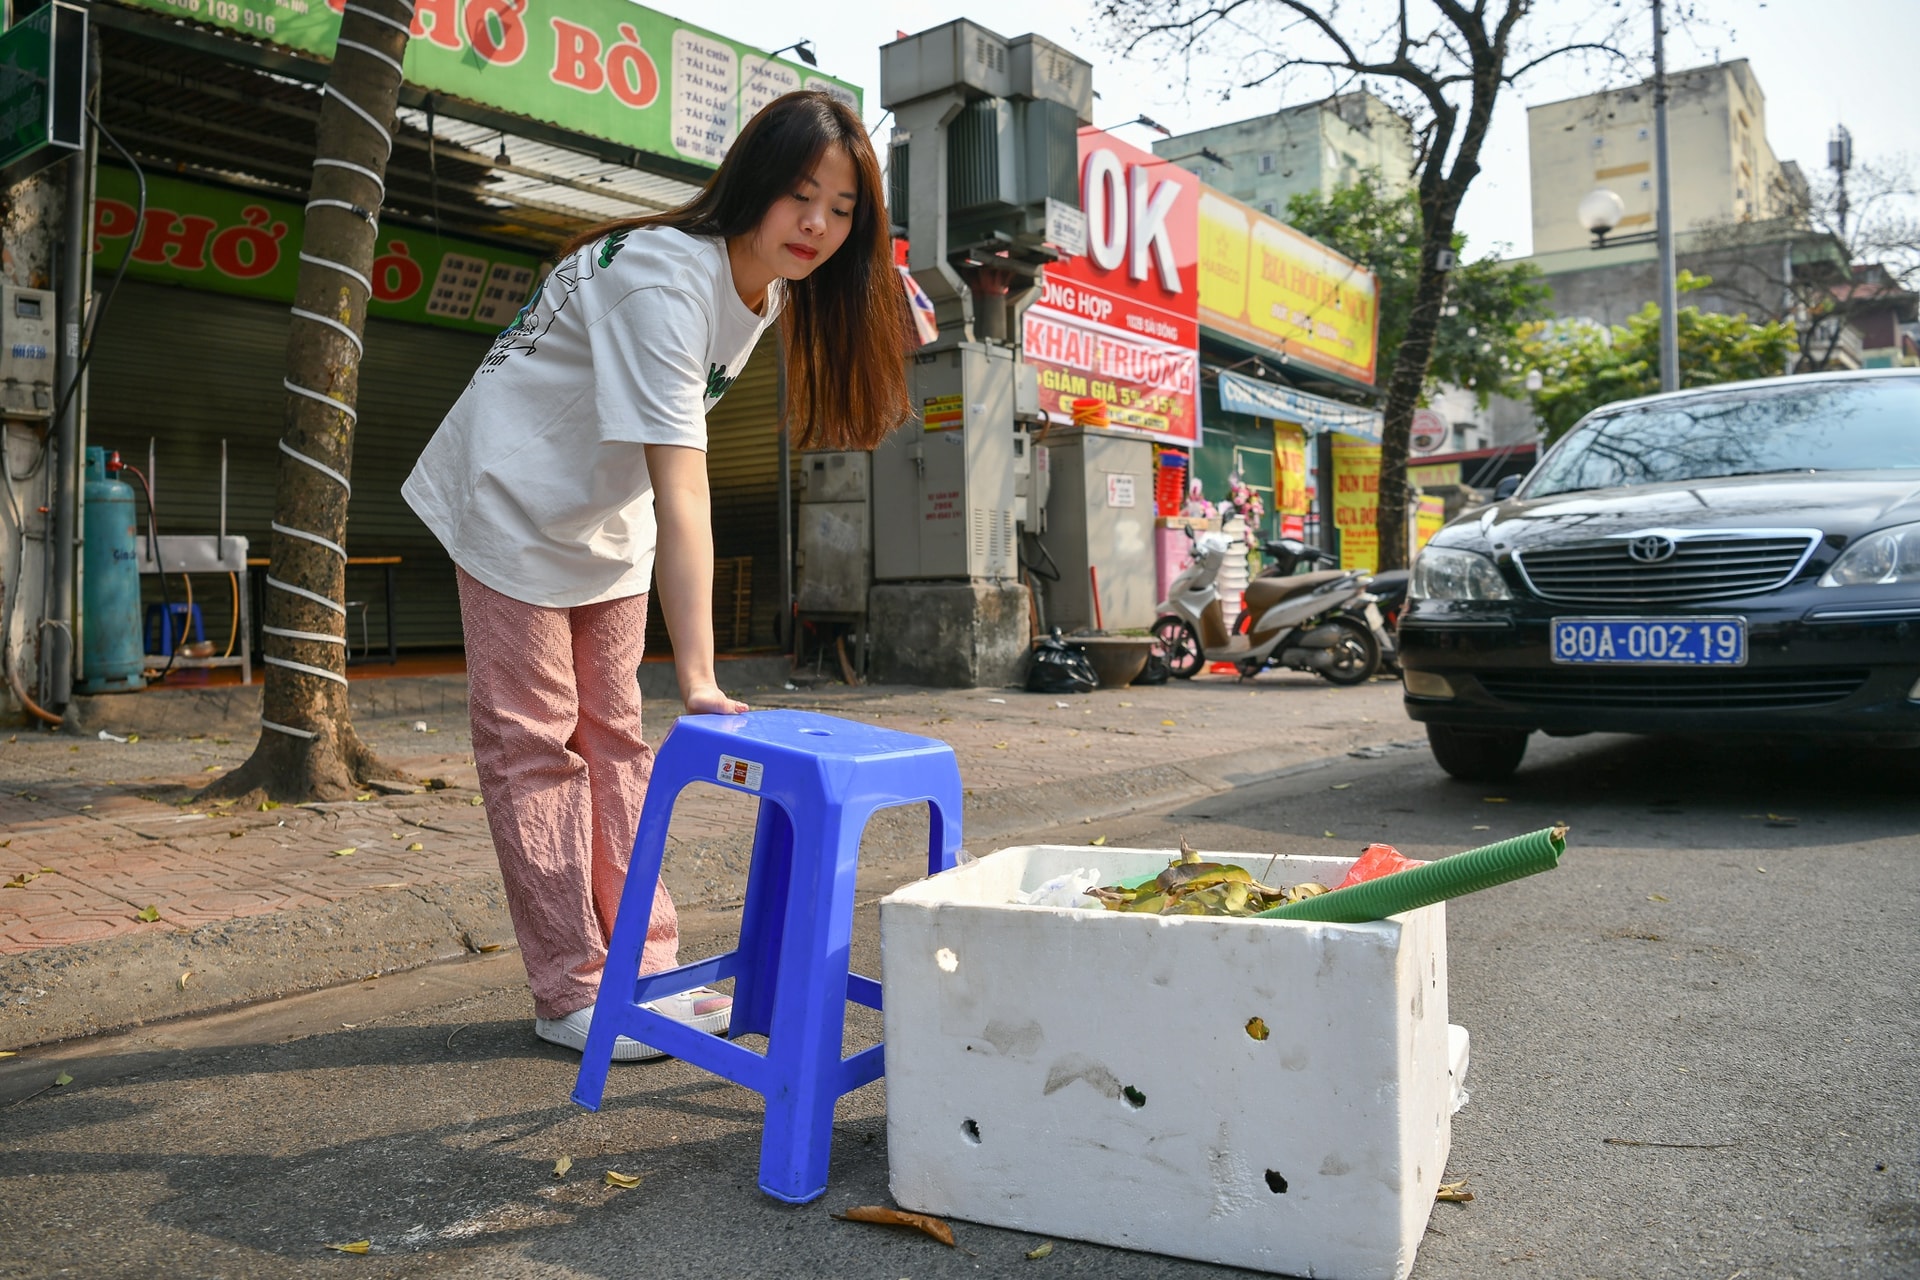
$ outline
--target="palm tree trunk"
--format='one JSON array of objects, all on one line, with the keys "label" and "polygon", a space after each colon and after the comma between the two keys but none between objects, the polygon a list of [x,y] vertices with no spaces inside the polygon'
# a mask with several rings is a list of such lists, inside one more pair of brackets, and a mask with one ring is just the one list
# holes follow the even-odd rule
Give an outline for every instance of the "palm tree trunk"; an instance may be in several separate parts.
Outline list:
[{"label": "palm tree trunk", "polygon": [[210,795],[236,796],[261,792],[282,802],[342,798],[368,777],[395,777],[357,736],[351,722],[345,670],[345,545],[358,380],[377,224],[402,76],[400,66],[411,31],[412,0],[349,0],[318,119],[313,176],[286,360],[286,433],[282,438],[264,614],[262,732],[249,761],[207,788]]}]

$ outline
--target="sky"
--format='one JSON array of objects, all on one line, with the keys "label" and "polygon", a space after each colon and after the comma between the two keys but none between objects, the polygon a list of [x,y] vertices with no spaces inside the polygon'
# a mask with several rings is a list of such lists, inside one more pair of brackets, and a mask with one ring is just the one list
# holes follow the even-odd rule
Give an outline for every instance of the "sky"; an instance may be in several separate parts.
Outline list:
[{"label": "sky", "polygon": [[[1777,157],[1798,161],[1812,178],[1823,168],[1830,129],[1843,122],[1853,134],[1856,163],[1907,156],[1920,165],[1920,122],[1913,90],[1913,68],[1920,63],[1920,27],[1915,0],[1669,0],[1668,11],[1692,10],[1687,20],[1669,23],[1667,63],[1674,70],[1742,57],[1748,58],[1767,100],[1767,132]],[[1256,116],[1325,92],[1301,82],[1289,90],[1249,90],[1223,103],[1215,91],[1182,89],[1178,72],[1163,59],[1124,61],[1106,48],[1095,0],[903,0],[885,6],[857,1],[802,10],[787,0],[734,0],[703,14],[680,0],[652,0],[651,6],[764,49],[811,39],[823,70],[865,89],[869,125],[880,123],[878,48],[901,30],[914,33],[963,16],[1007,38],[1033,32],[1064,46],[1094,65],[1095,125],[1110,128],[1144,113],[1179,133]],[[1526,254],[1531,246],[1525,107],[1608,87],[1601,75],[1565,63],[1503,94],[1482,155],[1482,172],[1469,192],[1459,221],[1474,257],[1500,248],[1504,256]],[[1539,0],[1542,13],[1594,11],[1594,0]],[[1118,136],[1145,148],[1157,136],[1145,128],[1127,125]],[[1195,67],[1195,84],[1217,84],[1225,69],[1202,62]]]}]

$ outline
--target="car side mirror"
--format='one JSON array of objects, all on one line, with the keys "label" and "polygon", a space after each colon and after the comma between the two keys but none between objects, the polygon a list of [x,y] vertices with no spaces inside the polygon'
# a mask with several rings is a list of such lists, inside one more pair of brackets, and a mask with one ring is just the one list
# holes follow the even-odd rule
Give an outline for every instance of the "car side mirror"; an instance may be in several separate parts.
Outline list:
[{"label": "car side mirror", "polygon": [[1497,483],[1493,496],[1495,501],[1503,501],[1513,496],[1525,477],[1518,475],[1509,475],[1504,477]]}]

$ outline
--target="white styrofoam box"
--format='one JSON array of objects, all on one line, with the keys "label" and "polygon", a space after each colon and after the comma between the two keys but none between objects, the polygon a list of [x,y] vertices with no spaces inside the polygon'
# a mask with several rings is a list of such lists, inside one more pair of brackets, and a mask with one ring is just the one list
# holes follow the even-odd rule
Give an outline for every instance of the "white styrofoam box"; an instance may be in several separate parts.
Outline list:
[{"label": "white styrofoam box", "polygon": [[[890,1189],[901,1207],[1003,1227],[1281,1273],[1341,1280],[1408,1276],[1446,1163],[1458,1076],[1466,1069],[1466,1038],[1448,1035],[1444,903],[1366,925],[1186,916],[1165,917],[1015,904],[1008,900],[1060,874],[1097,862],[1104,884],[1161,871],[1175,854],[1153,850],[1038,846],[1007,849],[896,891],[881,901]],[[1338,882],[1353,859],[1220,853],[1266,883]],[[1263,1041],[1248,1031],[1257,1016],[1268,1033]]]}]

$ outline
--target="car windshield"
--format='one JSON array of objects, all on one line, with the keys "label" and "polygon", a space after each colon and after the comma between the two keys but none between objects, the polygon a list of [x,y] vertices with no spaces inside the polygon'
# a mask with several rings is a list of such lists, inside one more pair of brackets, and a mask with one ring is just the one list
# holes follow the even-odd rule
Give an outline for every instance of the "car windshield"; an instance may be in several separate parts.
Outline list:
[{"label": "car windshield", "polygon": [[1920,468],[1920,379],[1891,378],[1841,381],[1813,380],[1643,405],[1591,418],[1549,454],[1524,490],[1528,498],[1588,489],[1795,471]]}]

